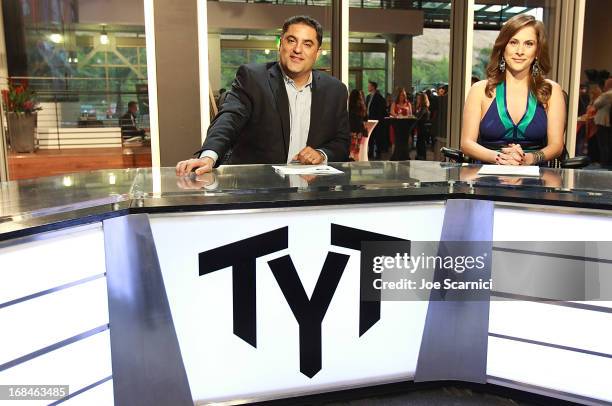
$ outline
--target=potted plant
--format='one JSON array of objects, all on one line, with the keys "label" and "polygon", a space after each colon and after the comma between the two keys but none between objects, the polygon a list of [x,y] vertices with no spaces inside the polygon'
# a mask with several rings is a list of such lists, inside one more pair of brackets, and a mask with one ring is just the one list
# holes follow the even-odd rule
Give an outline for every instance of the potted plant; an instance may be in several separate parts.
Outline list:
[{"label": "potted plant", "polygon": [[25,85],[21,83],[15,84],[11,82],[8,89],[2,90],[2,97],[7,115],[9,138],[9,143],[12,149],[16,152],[33,152],[35,149],[35,135],[37,123],[37,111],[42,110],[34,98],[34,93]]}]

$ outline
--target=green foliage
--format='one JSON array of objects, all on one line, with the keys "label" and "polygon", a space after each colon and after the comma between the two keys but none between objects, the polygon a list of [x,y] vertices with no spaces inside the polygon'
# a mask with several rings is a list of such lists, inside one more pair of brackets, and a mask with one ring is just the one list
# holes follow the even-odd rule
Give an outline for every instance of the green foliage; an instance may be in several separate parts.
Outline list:
[{"label": "green foliage", "polygon": [[349,53],[349,66],[352,67],[358,67],[362,66],[361,55],[363,53],[359,52],[352,51],[350,52]]},{"label": "green foliage", "polygon": [[449,61],[447,57],[445,57],[440,60],[423,60],[413,59],[412,74],[413,82],[417,90],[421,90],[424,88],[433,86],[442,83],[448,83],[449,65]]},{"label": "green foliage", "polygon": [[363,52],[363,67],[368,68],[380,68],[385,69],[386,65],[386,54],[383,52]]},{"label": "green foliage", "polygon": [[367,94],[367,85],[368,81],[372,81],[377,82],[379,91],[383,97],[386,93],[386,75],[384,69],[370,70],[372,69],[363,69],[363,84],[364,90]]},{"label": "green foliage", "polygon": [[314,67],[316,69],[327,69],[325,70],[331,69],[331,52],[327,51],[325,55],[321,54],[317,60]]},{"label": "green foliage", "polygon": [[265,63],[278,60],[278,50],[269,50],[267,54],[265,50],[243,49],[221,49],[221,88],[229,89],[235,77],[238,67],[243,64],[250,63]]},{"label": "green foliage", "polygon": [[472,71],[472,75],[480,78],[481,80],[486,78],[486,70],[492,50],[492,46],[488,48],[482,48],[475,52],[473,56]]},{"label": "green foliage", "polygon": [[226,66],[237,67],[247,62],[247,49],[221,49],[221,65]]}]

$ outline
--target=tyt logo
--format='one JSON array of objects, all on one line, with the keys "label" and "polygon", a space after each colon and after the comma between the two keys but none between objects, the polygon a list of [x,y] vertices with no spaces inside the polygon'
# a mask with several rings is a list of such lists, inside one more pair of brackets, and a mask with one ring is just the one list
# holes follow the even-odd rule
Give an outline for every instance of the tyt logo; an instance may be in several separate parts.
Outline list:
[{"label": "tyt logo", "polygon": [[[309,300],[289,254],[268,262],[276,280],[299,325],[300,371],[312,379],[321,369],[322,362],[321,339],[321,325],[350,256],[329,251],[312,295]],[[256,348],[257,344],[256,329],[256,259],[288,248],[288,226],[203,252],[199,253],[199,276],[232,266],[233,304],[233,328],[234,334]],[[362,273],[360,280],[359,337],[368,331],[380,318],[380,291],[375,290],[372,284],[375,273]],[[402,241],[401,239],[344,226],[331,224],[331,244],[340,247],[361,250],[361,241]],[[365,301],[364,297],[374,297],[378,297],[377,301]]]}]

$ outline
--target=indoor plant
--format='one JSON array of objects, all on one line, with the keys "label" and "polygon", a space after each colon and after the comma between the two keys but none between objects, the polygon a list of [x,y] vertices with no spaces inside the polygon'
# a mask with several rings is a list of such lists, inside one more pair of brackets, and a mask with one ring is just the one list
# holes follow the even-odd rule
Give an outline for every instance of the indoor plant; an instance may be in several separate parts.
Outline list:
[{"label": "indoor plant", "polygon": [[37,111],[42,110],[34,98],[34,93],[23,83],[13,83],[11,82],[8,89],[2,90],[2,97],[7,115],[10,147],[16,152],[33,152],[35,149],[35,136],[37,121]]}]

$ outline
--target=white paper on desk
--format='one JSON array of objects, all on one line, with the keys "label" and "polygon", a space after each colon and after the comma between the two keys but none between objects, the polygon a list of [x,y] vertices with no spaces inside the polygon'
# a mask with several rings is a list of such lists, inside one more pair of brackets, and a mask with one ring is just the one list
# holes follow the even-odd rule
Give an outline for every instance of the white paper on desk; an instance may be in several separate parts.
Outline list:
[{"label": "white paper on desk", "polygon": [[540,167],[536,166],[524,166],[502,165],[483,165],[478,172],[477,175],[506,175],[525,176],[540,177]]},{"label": "white paper on desk", "polygon": [[285,166],[273,166],[274,170],[281,175],[321,175],[338,174],[342,174],[343,172],[330,166],[326,165],[289,165]]}]

